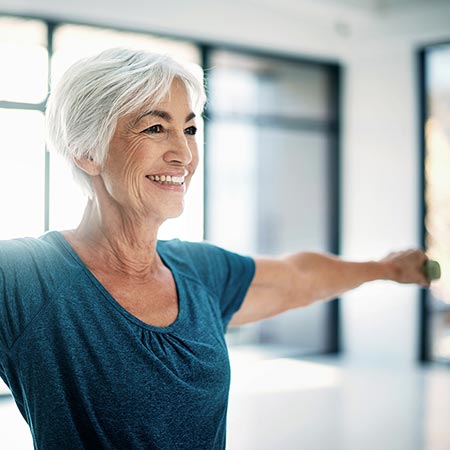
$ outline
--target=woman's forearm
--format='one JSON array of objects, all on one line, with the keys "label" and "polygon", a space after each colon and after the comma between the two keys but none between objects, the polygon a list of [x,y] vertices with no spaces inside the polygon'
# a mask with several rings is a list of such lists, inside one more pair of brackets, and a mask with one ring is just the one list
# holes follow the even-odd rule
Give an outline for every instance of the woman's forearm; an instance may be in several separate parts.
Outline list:
[{"label": "woman's forearm", "polygon": [[357,262],[345,261],[336,256],[322,253],[306,252],[301,252],[287,256],[286,260],[295,267],[298,276],[292,296],[294,303],[299,301],[299,305],[294,304],[294,307],[304,305],[305,301],[309,304],[316,301],[332,299],[367,282],[378,280],[390,280],[402,282],[400,278],[400,266],[394,261],[389,260]]}]

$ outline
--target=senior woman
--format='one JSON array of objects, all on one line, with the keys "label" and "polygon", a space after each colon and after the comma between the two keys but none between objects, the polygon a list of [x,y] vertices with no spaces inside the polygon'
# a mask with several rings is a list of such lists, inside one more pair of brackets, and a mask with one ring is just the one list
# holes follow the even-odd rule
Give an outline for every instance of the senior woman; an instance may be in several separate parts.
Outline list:
[{"label": "senior woman", "polygon": [[12,391],[19,410],[31,428],[35,449],[166,449],[224,449],[230,370],[224,335],[228,324],[239,325],[273,316],[284,311],[334,297],[367,281],[383,279],[429,286],[420,269],[427,257],[421,250],[398,251],[377,262],[347,262],[326,254],[298,252],[281,258],[250,258],[208,244],[157,240],[158,229],[165,220],[182,214],[185,194],[197,166],[196,122],[204,100],[202,86],[188,71],[167,56],[123,49],[112,49],[72,65],[50,96],[47,113],[49,147],[66,157],[79,184],[89,196],[80,225],[74,230],[48,232],[39,238],[25,238],[0,242],[0,374]]}]

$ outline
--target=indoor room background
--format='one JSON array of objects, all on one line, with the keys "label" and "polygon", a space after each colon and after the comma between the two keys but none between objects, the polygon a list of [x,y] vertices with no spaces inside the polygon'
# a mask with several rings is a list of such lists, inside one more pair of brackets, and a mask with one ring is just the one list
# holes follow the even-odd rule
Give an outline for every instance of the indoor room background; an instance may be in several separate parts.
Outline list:
[{"label": "indoor room background", "polygon": [[[75,59],[115,45],[136,46],[169,53],[187,64],[206,85],[209,98],[201,124],[201,164],[188,196],[185,214],[179,219],[169,221],[161,232],[161,239],[206,240],[245,254],[277,254],[295,250],[325,251],[358,261],[378,259],[397,249],[426,246],[430,256],[441,262],[443,277],[428,293],[416,287],[380,281],[366,285],[337,299],[229,331],[229,347],[265,349],[278,356],[307,357],[337,353],[345,362],[410,370],[425,360],[440,362],[445,368],[450,360],[450,231],[450,2],[446,0],[338,0],[280,0],[180,1],[105,0],[66,2],[47,0],[0,0],[0,239],[39,235],[50,229],[75,228],[84,206],[84,199],[71,182],[69,173],[58,157],[45,151],[43,114],[48,90]],[[420,450],[403,444],[398,449]],[[348,443],[342,449],[357,448]],[[319,445],[303,448],[315,450]]]}]

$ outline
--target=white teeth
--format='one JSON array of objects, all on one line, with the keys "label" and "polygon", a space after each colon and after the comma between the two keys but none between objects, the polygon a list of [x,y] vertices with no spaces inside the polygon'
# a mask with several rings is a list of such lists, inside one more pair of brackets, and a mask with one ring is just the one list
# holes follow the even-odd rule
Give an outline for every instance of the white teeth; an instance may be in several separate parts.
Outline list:
[{"label": "white teeth", "polygon": [[185,179],[185,176],[180,176],[160,175],[162,176],[154,175],[149,175],[148,177],[151,181],[155,181],[166,184],[183,184]]}]

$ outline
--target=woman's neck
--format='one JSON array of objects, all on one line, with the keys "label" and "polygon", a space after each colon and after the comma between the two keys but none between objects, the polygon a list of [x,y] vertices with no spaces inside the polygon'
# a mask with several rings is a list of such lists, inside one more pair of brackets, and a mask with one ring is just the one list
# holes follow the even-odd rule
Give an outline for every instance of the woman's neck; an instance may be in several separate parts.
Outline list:
[{"label": "woman's neck", "polygon": [[162,263],[156,251],[157,235],[160,223],[145,222],[140,218],[128,216],[125,211],[118,211],[112,208],[104,208],[94,199],[89,199],[79,226],[75,230],[63,232],[77,252],[90,261],[94,265],[128,276],[140,278],[148,276],[161,268]]}]

